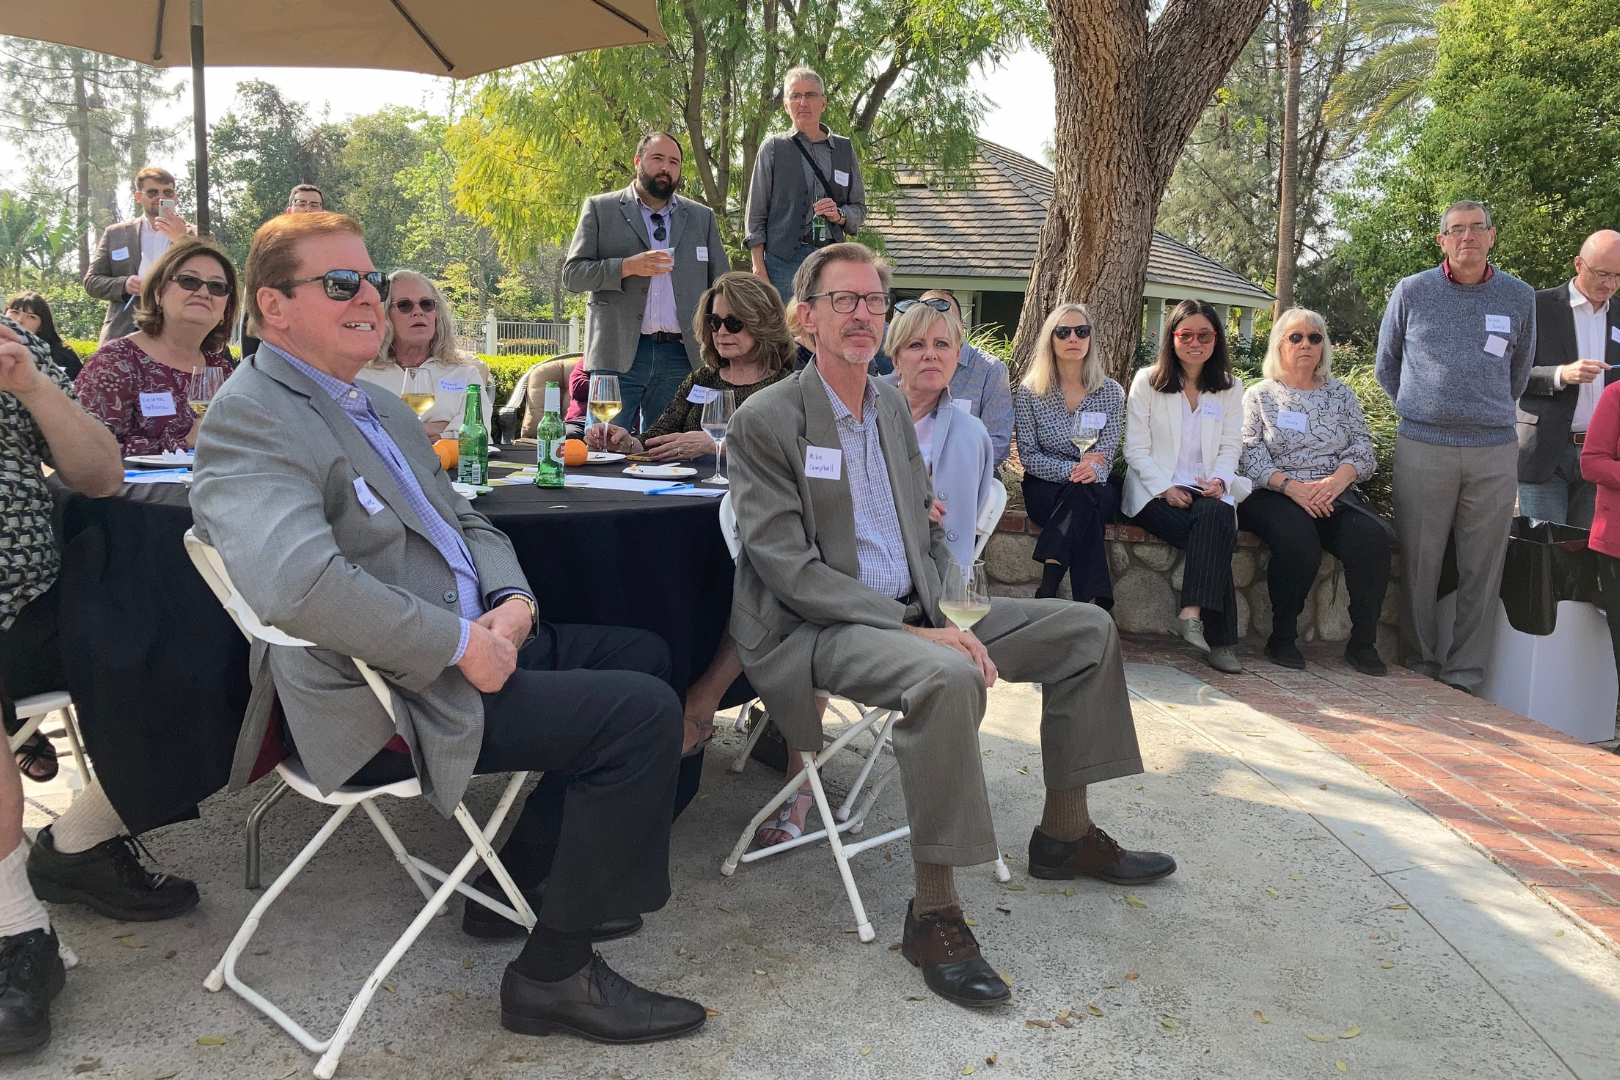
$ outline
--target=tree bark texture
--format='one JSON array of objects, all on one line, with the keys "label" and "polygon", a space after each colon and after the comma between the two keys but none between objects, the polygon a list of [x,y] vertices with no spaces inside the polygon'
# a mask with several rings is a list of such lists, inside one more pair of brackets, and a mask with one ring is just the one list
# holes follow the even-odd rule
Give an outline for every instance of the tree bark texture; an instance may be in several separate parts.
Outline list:
[{"label": "tree bark texture", "polygon": [[78,236],[78,255],[80,280],[87,273],[90,264],[89,239],[90,166],[89,129],[89,112],[84,65],[84,54],[76,50],[72,59],[74,104],[73,132],[77,148],[76,207],[75,225]]},{"label": "tree bark texture", "polygon": [[1310,32],[1312,0],[1287,0],[1286,17],[1284,21],[1287,69],[1279,187],[1274,317],[1292,306],[1297,262],[1297,198],[1300,173],[1299,149],[1301,74]]},{"label": "tree bark texture", "polygon": [[1052,61],[1056,91],[1055,190],[1045,221],[1014,346],[1015,367],[1021,370],[1034,351],[1041,324],[1056,303],[1085,301],[1096,321],[1092,340],[1110,376],[1126,382],[1142,320],[1142,295],[1156,212],[1182,150],[1200,114],[1248,40],[1271,0],[1170,0],[1150,27],[1147,0],[1046,0],[1052,24]]}]

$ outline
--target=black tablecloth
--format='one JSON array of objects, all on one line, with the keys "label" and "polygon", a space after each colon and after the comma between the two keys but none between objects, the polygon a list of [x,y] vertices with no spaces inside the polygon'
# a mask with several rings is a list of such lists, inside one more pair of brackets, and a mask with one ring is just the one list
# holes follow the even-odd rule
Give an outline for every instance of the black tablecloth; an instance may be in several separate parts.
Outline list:
[{"label": "black tablecloth", "polygon": [[[197,802],[225,786],[239,725],[249,696],[246,642],[191,565],[181,538],[192,522],[184,485],[128,485],[115,497],[93,500],[59,489],[63,542],[61,633],[65,665],[87,747],[112,803],[133,834],[195,815]],[[538,601],[541,618],[554,622],[626,625],[651,630],[669,643],[673,665],[672,682],[679,693],[708,664],[724,632],[731,604],[732,563],[718,525],[718,499],[655,496],[615,491],[498,486],[474,504],[509,536]],[[570,470],[593,475],[619,475],[613,467]]]}]

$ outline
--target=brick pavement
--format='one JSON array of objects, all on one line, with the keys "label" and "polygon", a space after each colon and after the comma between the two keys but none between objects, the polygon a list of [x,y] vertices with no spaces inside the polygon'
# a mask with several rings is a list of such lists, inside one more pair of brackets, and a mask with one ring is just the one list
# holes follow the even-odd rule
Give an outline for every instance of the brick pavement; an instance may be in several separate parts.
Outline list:
[{"label": "brick pavement", "polygon": [[1387,678],[1364,677],[1342,661],[1342,644],[1300,644],[1311,666],[1302,672],[1271,664],[1255,644],[1239,650],[1246,672],[1232,677],[1216,672],[1188,645],[1166,635],[1124,637],[1126,661],[1167,665],[1185,671],[1257,709],[1289,723],[1390,786],[1449,826],[1541,895],[1589,924],[1620,947],[1620,756],[1586,744],[1508,710],[1393,665]]}]

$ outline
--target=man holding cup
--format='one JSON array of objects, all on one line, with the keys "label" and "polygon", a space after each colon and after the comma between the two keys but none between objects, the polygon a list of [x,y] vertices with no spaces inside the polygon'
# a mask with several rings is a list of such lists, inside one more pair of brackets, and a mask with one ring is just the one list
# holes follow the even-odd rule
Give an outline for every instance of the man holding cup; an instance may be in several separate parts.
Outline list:
[{"label": "man holding cup", "polygon": [[109,226],[103,233],[94,258],[82,282],[89,296],[110,302],[99,340],[103,343],[135,332],[134,314],[141,286],[141,278],[173,240],[196,230],[176,213],[176,185],[173,175],[162,168],[146,167],[136,174],[132,196],[140,213],[130,220]]}]

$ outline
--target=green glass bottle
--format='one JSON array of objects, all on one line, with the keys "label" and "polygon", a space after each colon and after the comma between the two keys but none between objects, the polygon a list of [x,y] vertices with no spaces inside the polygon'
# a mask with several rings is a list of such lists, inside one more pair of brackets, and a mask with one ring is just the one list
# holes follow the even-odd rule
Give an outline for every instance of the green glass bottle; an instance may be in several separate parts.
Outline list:
[{"label": "green glass bottle", "polygon": [[825,216],[818,214],[813,218],[812,229],[812,244],[817,248],[827,246],[830,242],[830,225]]},{"label": "green glass bottle", "polygon": [[536,428],[537,456],[535,486],[542,488],[562,488],[565,482],[564,447],[566,432],[561,416],[560,403],[560,384],[552,382],[546,385],[543,416]]},{"label": "green glass bottle", "polygon": [[482,421],[481,408],[481,388],[477,382],[469,380],[466,389],[466,404],[463,422],[459,432],[457,480],[462,483],[481,487],[487,486],[488,478],[489,447],[488,433]]}]

